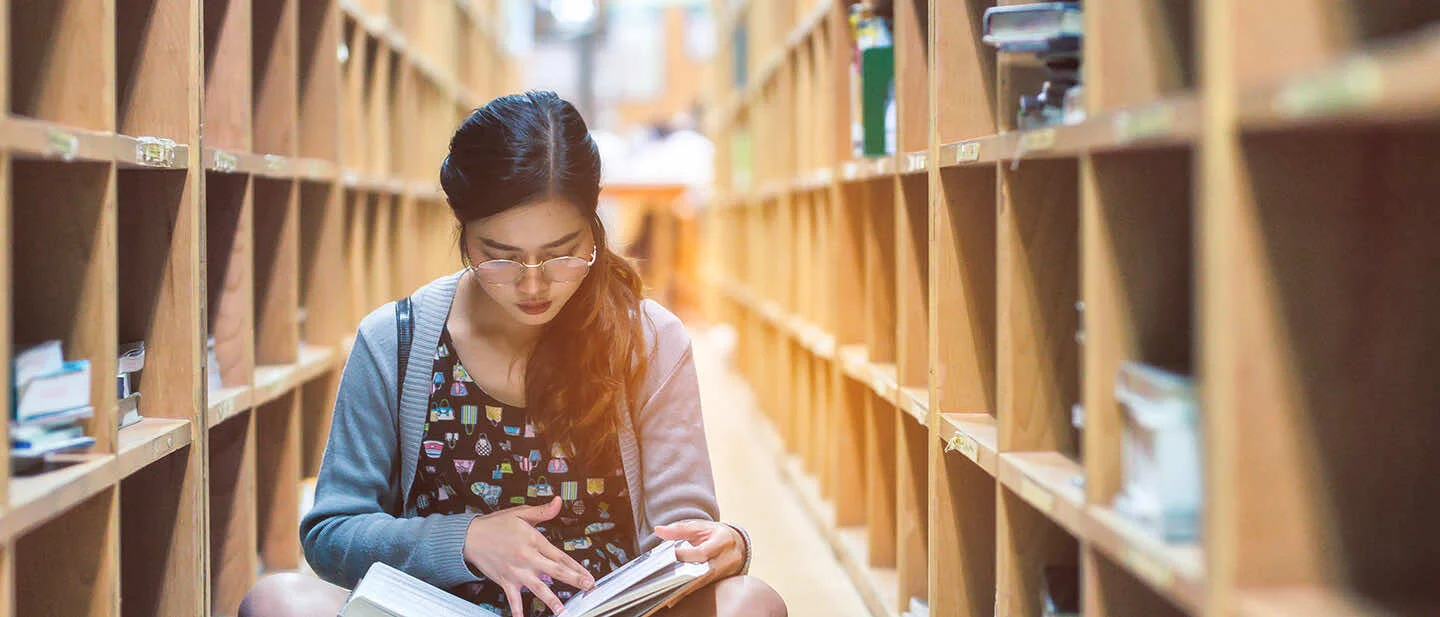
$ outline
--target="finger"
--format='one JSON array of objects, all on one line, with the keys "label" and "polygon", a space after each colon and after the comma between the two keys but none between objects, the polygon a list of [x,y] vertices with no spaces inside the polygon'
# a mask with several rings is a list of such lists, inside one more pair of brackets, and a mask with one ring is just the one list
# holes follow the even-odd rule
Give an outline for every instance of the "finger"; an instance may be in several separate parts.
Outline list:
[{"label": "finger", "polygon": [[540,579],[532,574],[528,576],[525,584],[527,588],[551,610],[552,614],[560,614],[564,609],[564,605],[549,587],[543,583]]},{"label": "finger", "polygon": [[538,547],[542,556],[548,561],[556,565],[556,570],[568,570],[574,574],[574,580],[563,578],[554,571],[547,570],[546,572],[556,579],[561,580],[579,589],[587,590],[594,586],[593,576],[573,558],[562,550],[547,541],[542,541]]},{"label": "finger", "polygon": [[519,586],[511,582],[503,582],[502,588],[510,606],[512,617],[519,617],[527,614],[523,611],[522,596]]},{"label": "finger", "polygon": [[524,511],[516,512],[516,516],[530,524],[535,525],[549,520],[558,515],[562,501],[558,496],[546,504],[539,506],[528,506],[524,507]]},{"label": "finger", "polygon": [[587,591],[592,588],[594,582],[588,572],[571,566],[569,564],[544,557],[536,559],[535,569],[545,574],[555,581],[563,583],[580,590]]},{"label": "finger", "polygon": [[688,563],[701,563],[709,561],[712,556],[705,550],[704,545],[699,547],[693,546],[683,545],[676,548],[676,556],[678,560]]}]

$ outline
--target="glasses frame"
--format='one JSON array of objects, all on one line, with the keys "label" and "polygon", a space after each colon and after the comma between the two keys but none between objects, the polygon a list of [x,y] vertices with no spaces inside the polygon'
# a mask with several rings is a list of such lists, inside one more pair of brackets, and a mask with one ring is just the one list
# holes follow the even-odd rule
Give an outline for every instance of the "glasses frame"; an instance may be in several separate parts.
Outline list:
[{"label": "glasses frame", "polygon": [[[538,269],[542,277],[548,282],[554,284],[569,284],[583,280],[598,259],[598,246],[593,248],[591,255],[588,260],[574,255],[569,255],[551,258],[532,265],[519,261],[504,259],[493,259],[469,265],[468,268],[482,284],[499,287],[517,284],[524,279],[531,269]],[[548,264],[565,259],[580,259],[586,263],[586,271],[578,278],[572,281],[556,281],[548,276],[548,271],[544,269]],[[518,276],[507,282],[486,282],[477,270],[480,266],[497,262],[512,263],[522,267]]]}]

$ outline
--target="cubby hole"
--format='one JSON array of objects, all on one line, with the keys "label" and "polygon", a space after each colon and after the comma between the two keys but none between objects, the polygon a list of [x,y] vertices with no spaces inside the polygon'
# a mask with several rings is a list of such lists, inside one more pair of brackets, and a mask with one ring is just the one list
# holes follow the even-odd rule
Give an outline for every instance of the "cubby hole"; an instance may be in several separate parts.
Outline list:
[{"label": "cubby hole", "polygon": [[110,487],[19,537],[14,544],[13,587],[14,615],[80,615],[111,616],[121,590],[116,565],[119,547],[116,488]]},{"label": "cubby hole", "polygon": [[105,61],[113,55],[105,48],[114,44],[109,3],[84,0],[9,0],[9,91],[10,113],[85,129],[107,131],[115,129],[115,101],[114,66]]},{"label": "cubby hole", "polygon": [[899,186],[900,199],[896,209],[898,215],[896,235],[898,246],[896,252],[898,278],[895,283],[897,303],[896,309],[898,333],[897,347],[898,369],[898,386],[926,391],[930,377],[929,355],[930,247],[929,233],[930,207],[927,175],[901,176]]},{"label": "cubby hole", "polygon": [[[437,175],[438,162],[432,159],[408,156],[408,152],[413,150],[415,141],[410,134],[411,129],[406,123],[390,121],[387,127],[387,153],[390,159],[388,169],[391,176],[402,178],[408,181],[427,181],[433,184]],[[404,61],[400,54],[392,53],[391,67],[386,90],[388,114],[392,117],[411,117],[419,111],[413,108],[413,85],[416,69]],[[393,149],[399,152],[389,152]]]},{"label": "cubby hole", "polygon": [[347,190],[344,197],[345,239],[344,259],[347,282],[348,324],[358,324],[375,306],[369,302],[369,261],[371,254],[368,242],[369,230],[368,203],[371,195],[363,191]]},{"label": "cubby hole", "polygon": [[935,62],[937,67],[934,86],[940,94],[937,98],[936,128],[941,142],[946,143],[990,135],[997,132],[997,109],[999,93],[997,81],[997,56],[993,48],[981,41],[984,33],[983,12],[995,4],[994,0],[963,0],[954,2],[939,2],[935,8]]},{"label": "cubby hole", "polygon": [[202,553],[201,487],[195,485],[203,481],[200,473],[192,473],[189,466],[202,464],[203,459],[193,458],[189,446],[145,467],[123,481],[120,488],[120,550],[121,616],[137,616],[171,614],[190,614],[203,605],[203,590],[197,585],[202,579],[199,557]]},{"label": "cubby hole", "polygon": [[365,57],[366,37],[365,30],[347,15],[343,20],[341,31],[342,43],[337,53],[341,62],[340,103],[339,107],[340,127],[338,161],[348,171],[359,170],[363,164],[362,137],[363,121],[363,86],[366,66]]},{"label": "cubby hole", "polygon": [[1000,98],[996,106],[1000,113],[997,119],[997,128],[1001,131],[1013,131],[1020,128],[1017,118],[1021,97],[1039,95],[1048,77],[1048,71],[1039,61],[1027,56],[1016,54],[1006,54],[998,59],[998,90]]},{"label": "cubby hole", "polygon": [[297,188],[295,181],[258,178],[253,179],[254,204],[255,332],[256,362],[265,365],[296,363],[299,350],[299,325],[297,320],[299,309],[299,225]]},{"label": "cubby hole", "polygon": [[1187,612],[1167,600],[1103,553],[1092,549],[1086,551],[1083,557],[1083,570],[1086,581],[1084,590],[1085,614],[1106,617],[1185,617]]},{"label": "cubby hole", "polygon": [[300,389],[302,459],[300,464],[301,474],[303,478],[314,478],[318,475],[329,435],[333,413],[333,406],[338,386],[340,371],[336,370],[324,374],[320,377],[303,384]]},{"label": "cubby hole", "polygon": [[931,403],[942,413],[985,413],[994,416],[998,409],[996,388],[997,320],[996,169],[986,166],[973,168],[948,168],[941,171],[934,223],[936,308],[945,317],[936,321],[937,366],[931,374],[937,398]]},{"label": "cubby hole", "polygon": [[11,331],[15,348],[21,349],[51,340],[60,340],[65,360],[89,360],[91,373],[90,402],[95,416],[86,422],[85,433],[97,440],[93,452],[110,452],[115,431],[116,307],[113,292],[116,279],[113,167],[109,164],[87,163],[73,164],[12,160],[9,246],[12,274]]},{"label": "cubby hole", "polygon": [[205,0],[203,9],[205,57],[204,136],[206,146],[245,152],[251,150],[252,101],[251,0]]},{"label": "cubby hole", "polygon": [[189,250],[196,239],[183,237],[184,230],[194,230],[198,209],[185,170],[119,170],[117,182],[118,258],[118,344],[145,341],[145,369],[132,376],[132,390],[141,393],[140,412],[143,416],[198,420],[194,407],[194,385],[200,367],[195,363],[194,337],[200,325],[196,310],[199,290],[186,285],[197,275]]},{"label": "cubby hole", "polygon": [[1197,43],[1195,0],[1123,0],[1118,2],[1091,2],[1084,5],[1087,26],[1082,67],[1087,111],[1092,113],[1142,105],[1194,90],[1197,79]]},{"label": "cubby hole", "polygon": [[871,392],[867,403],[865,431],[865,466],[867,495],[866,512],[868,565],[874,568],[895,569],[897,564],[897,513],[898,477],[897,426],[899,411],[891,402]]},{"label": "cubby hole", "polygon": [[1193,320],[1192,193],[1192,154],[1187,148],[1092,155],[1082,166],[1083,322],[1084,441],[1087,458],[1088,493],[1095,502],[1109,506],[1122,483],[1121,440],[1125,425],[1124,414],[1115,397],[1116,373],[1124,362],[1137,362],[1186,376],[1192,375]]},{"label": "cubby hole", "polygon": [[[1264,85],[1295,73],[1315,69],[1351,51],[1380,46],[1399,38],[1423,33],[1427,27],[1440,19],[1440,3],[1405,0],[1351,1],[1305,0],[1275,5],[1271,3],[1248,3],[1238,6],[1229,23],[1234,24],[1235,68],[1240,86],[1246,88]],[[1277,44],[1275,32],[1285,32],[1284,44]]]},{"label": "cubby hole", "polygon": [[899,584],[899,609],[907,609],[912,598],[928,602],[930,511],[931,498],[929,480],[930,433],[926,424],[917,422],[904,412],[897,414],[897,451],[898,455],[897,478],[897,573]]},{"label": "cubby hole", "polygon": [[298,118],[298,0],[250,0],[253,4],[252,49],[254,123],[253,148],[256,153],[292,156],[297,152]]},{"label": "cubby hole", "polygon": [[999,391],[1009,393],[999,413],[1001,449],[1007,451],[1054,451],[1079,461],[1081,445],[1071,419],[1071,409],[1080,399],[1079,382],[1080,350],[1078,341],[1079,260],[1078,163],[1072,159],[1031,160],[1001,169],[998,235],[998,290],[1002,305],[997,307]]},{"label": "cubby hole", "polygon": [[391,244],[393,240],[392,229],[392,216],[393,198],[387,194],[377,192],[367,194],[365,209],[367,274],[368,282],[366,287],[369,293],[363,312],[367,313],[392,299],[392,263]]},{"label": "cubby hole", "polygon": [[336,115],[337,108],[342,104],[340,47],[342,43],[340,23],[335,14],[338,10],[337,3],[326,0],[299,0],[298,33],[298,95],[299,156],[335,162],[339,157],[339,136],[340,124]]},{"label": "cubby hole", "polygon": [[260,406],[255,415],[257,512],[256,529],[261,571],[284,571],[298,569],[302,560],[299,536],[299,494],[302,460],[301,442],[300,393],[292,390],[273,401]]},{"label": "cubby hole", "polygon": [[1430,472],[1440,461],[1432,440],[1440,426],[1440,383],[1431,375],[1436,340],[1440,340],[1440,298],[1429,284],[1428,266],[1440,259],[1440,215],[1433,206],[1440,179],[1426,164],[1440,154],[1435,127],[1410,127],[1391,131],[1344,131],[1248,136],[1242,141],[1239,188],[1227,262],[1234,266],[1208,280],[1237,304],[1222,316],[1234,321],[1231,345],[1243,345],[1243,366],[1207,366],[1206,379],[1229,384],[1225,412],[1245,421],[1213,437],[1227,442],[1241,461],[1255,461],[1218,480],[1237,493],[1224,516],[1245,522],[1234,541],[1246,548],[1236,566],[1240,586],[1330,585],[1383,601],[1430,597],[1434,571],[1440,566],[1440,532],[1429,515],[1440,505]]},{"label": "cubby hole", "polygon": [[873,364],[892,365],[896,362],[896,225],[896,187],[893,178],[883,178],[865,183],[865,198],[862,202],[864,210],[865,272],[866,279],[864,301],[867,307],[867,341],[869,345],[869,359]]},{"label": "cubby hole", "polygon": [[998,514],[999,529],[997,567],[998,592],[995,607],[995,614],[1014,615],[1046,615],[1047,596],[1058,606],[1072,606],[1075,610],[1058,613],[1077,612],[1080,599],[1080,546],[1077,539],[1007,487],[1000,491]]},{"label": "cubby hole", "polygon": [[199,8],[190,0],[129,0],[116,3],[116,81],[117,129],[120,133],[135,136],[158,136],[186,143],[191,133],[190,111],[193,73],[176,71],[176,59],[193,58],[191,26],[193,12]]},{"label": "cubby hole", "polygon": [[247,410],[209,431],[209,469],[210,495],[209,548],[212,615],[237,616],[240,602],[257,579],[259,570],[257,547],[257,455],[251,411]]},{"label": "cubby hole", "polygon": [[929,146],[930,117],[929,104],[929,68],[931,59],[929,47],[929,3],[925,0],[893,0],[894,13],[895,75],[895,91],[897,115],[897,150],[902,153],[925,151]]},{"label": "cubby hole", "polygon": [[384,115],[384,106],[389,70],[389,54],[382,41],[366,35],[363,39],[364,48],[356,51],[361,54],[361,61],[365,67],[362,77],[360,131],[362,136],[360,141],[362,157],[361,167],[364,172],[376,176],[385,173],[384,158],[386,154],[382,150],[388,131],[389,118]]},{"label": "cubby hole", "polygon": [[356,322],[348,320],[346,315],[345,242],[345,218],[343,190],[328,182],[301,182],[300,187],[299,304],[303,318],[300,324],[300,339],[303,344],[334,346],[351,333]]},{"label": "cubby hole", "polygon": [[932,480],[929,545],[934,559],[931,579],[940,582],[931,590],[930,603],[932,614],[962,617],[987,617],[994,614],[996,582],[996,480],[971,460],[947,451],[938,441],[931,448],[932,468],[936,472]]},{"label": "cubby hole", "polygon": [[[210,368],[211,373],[218,373],[221,388],[250,387],[254,368],[254,332],[252,206],[249,176],[207,172],[206,191],[206,267],[208,319],[208,335],[214,338],[214,359],[219,366]],[[215,395],[213,378],[207,376],[211,381],[211,396]]]}]

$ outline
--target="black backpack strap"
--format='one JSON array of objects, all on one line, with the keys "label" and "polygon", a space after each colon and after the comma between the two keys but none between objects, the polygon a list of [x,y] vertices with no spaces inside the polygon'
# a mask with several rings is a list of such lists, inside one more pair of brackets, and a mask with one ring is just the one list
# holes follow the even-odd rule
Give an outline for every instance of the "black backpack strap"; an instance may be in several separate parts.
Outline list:
[{"label": "black backpack strap", "polygon": [[[403,443],[399,421],[405,381],[413,338],[414,326],[412,313],[413,309],[411,297],[407,297],[395,302],[397,337],[397,355],[396,424],[396,448],[391,473],[397,486],[401,481],[401,462],[405,459],[402,451]],[[402,512],[404,507],[403,496],[406,492],[405,486],[398,489],[396,512]]]}]

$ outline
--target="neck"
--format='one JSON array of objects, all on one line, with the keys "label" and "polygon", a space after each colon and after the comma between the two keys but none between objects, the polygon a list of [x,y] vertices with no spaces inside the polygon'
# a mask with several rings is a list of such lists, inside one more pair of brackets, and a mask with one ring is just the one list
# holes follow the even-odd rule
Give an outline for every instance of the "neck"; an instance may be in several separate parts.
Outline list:
[{"label": "neck", "polygon": [[520,323],[510,317],[480,285],[470,274],[462,276],[458,286],[456,304],[460,315],[472,335],[480,336],[511,350],[518,352],[529,350],[538,340],[545,327]]}]

